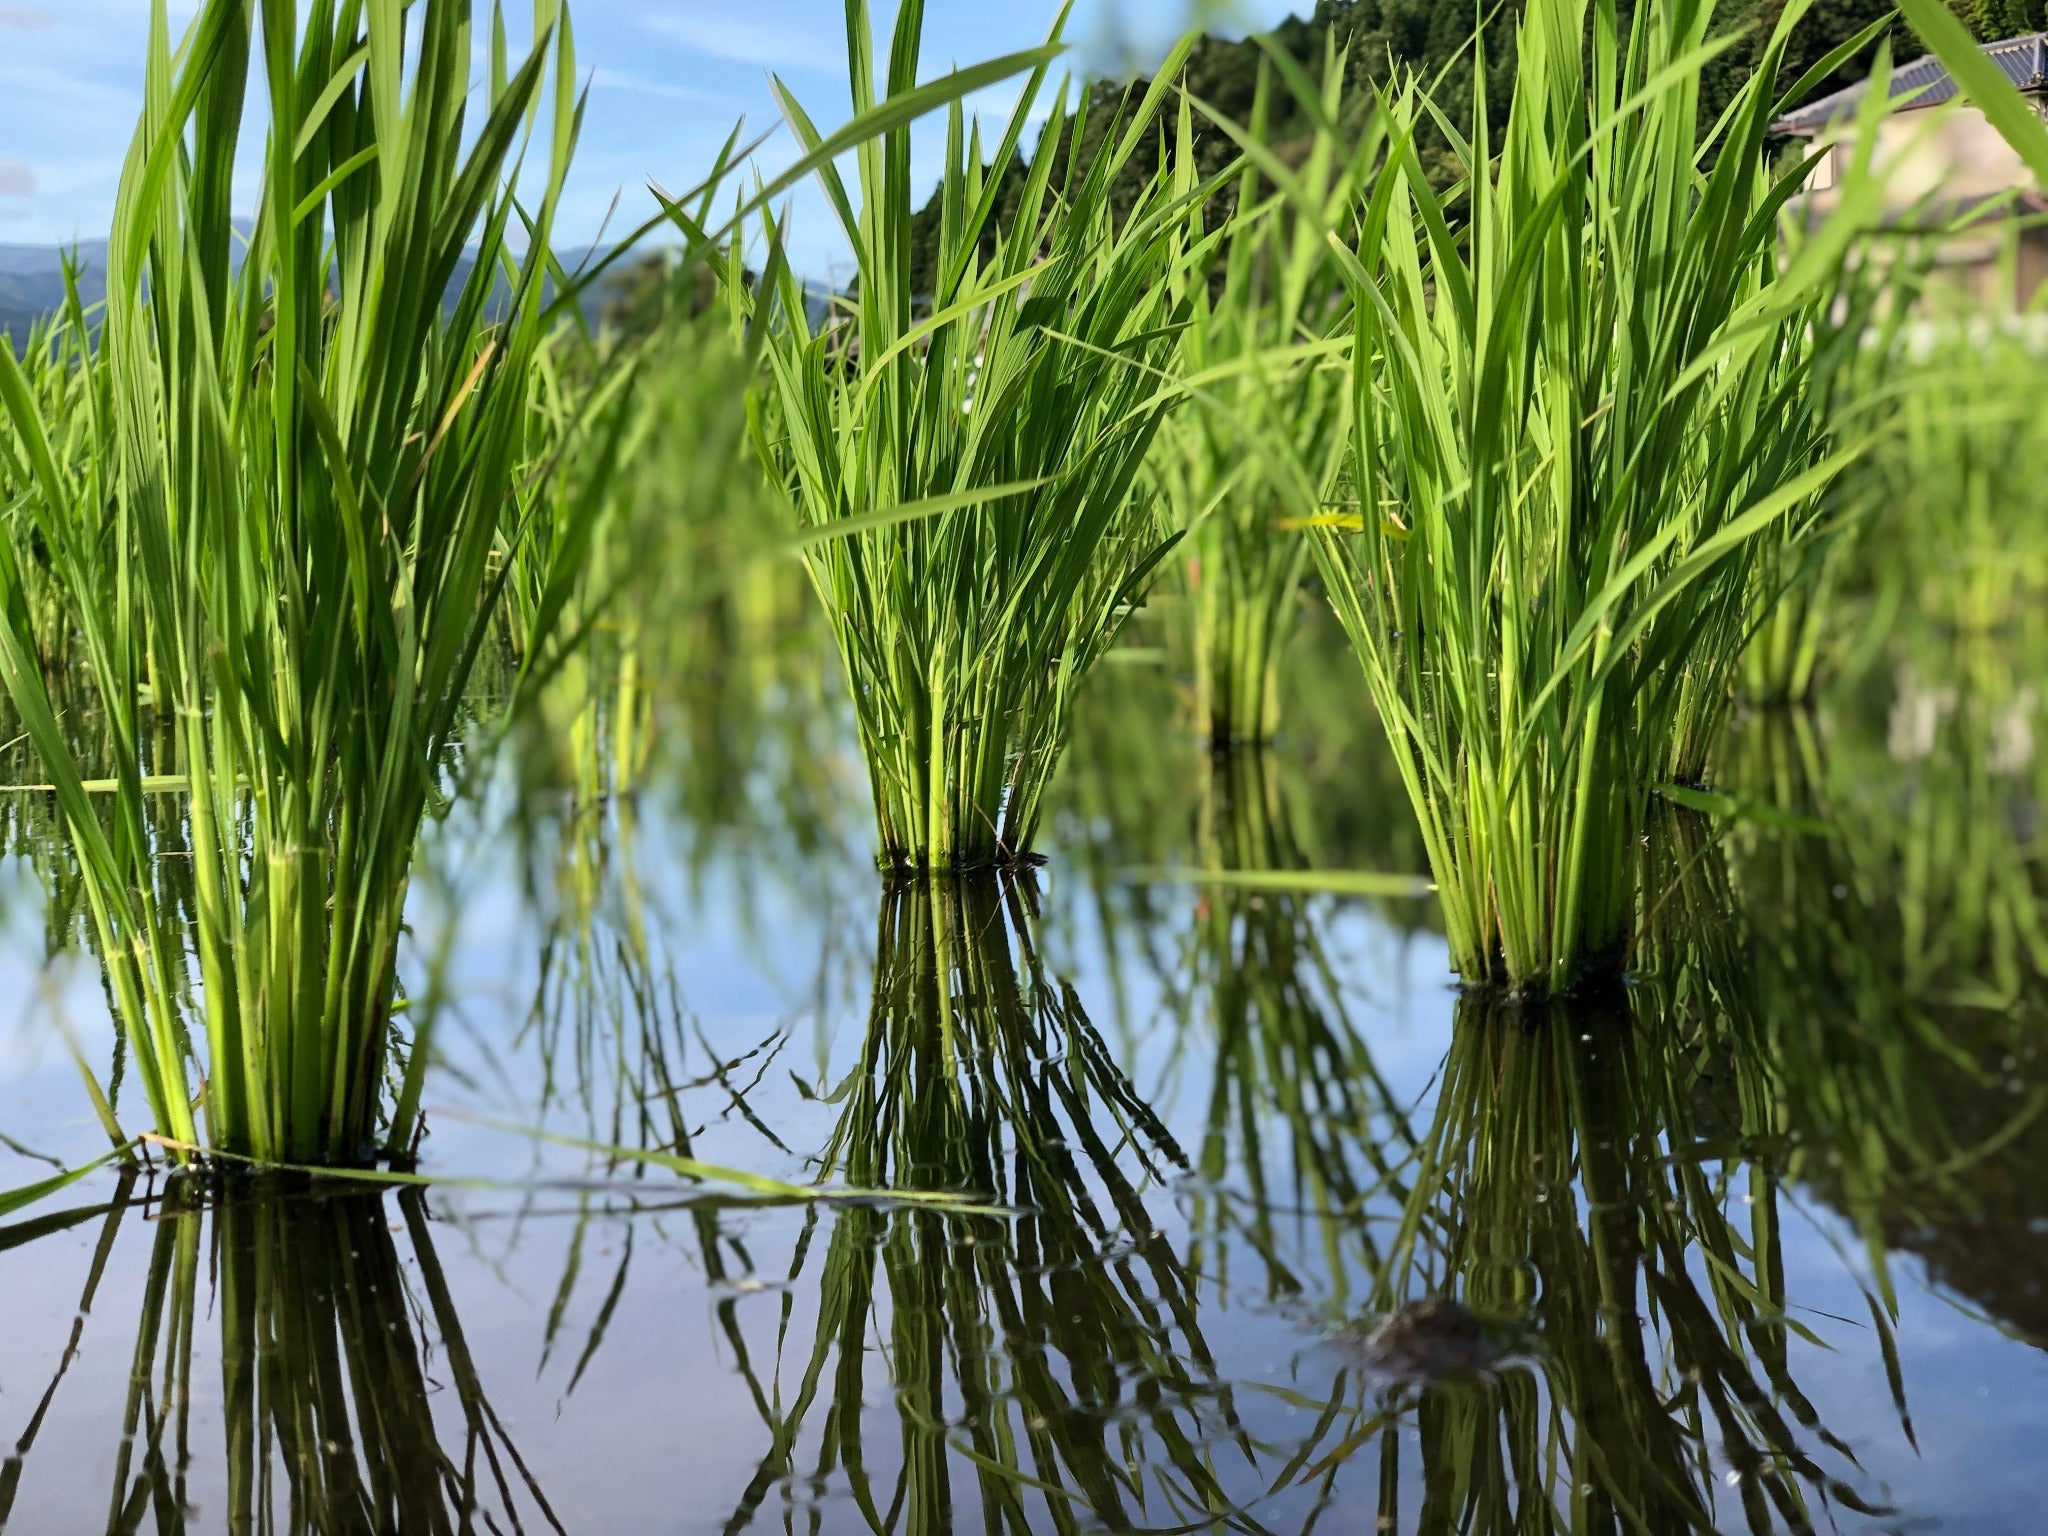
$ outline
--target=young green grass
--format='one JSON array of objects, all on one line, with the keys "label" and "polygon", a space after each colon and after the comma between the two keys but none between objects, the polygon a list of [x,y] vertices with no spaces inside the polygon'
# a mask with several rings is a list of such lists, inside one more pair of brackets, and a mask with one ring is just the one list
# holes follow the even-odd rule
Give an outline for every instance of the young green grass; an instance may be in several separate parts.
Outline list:
[{"label": "young green grass", "polygon": [[1802,185],[1803,167],[1766,171],[1763,138],[1779,107],[1786,37],[1806,7],[1789,5],[1753,76],[1718,123],[1701,122],[1699,70],[1716,53],[1709,0],[1639,7],[1625,33],[1609,0],[1535,0],[1519,25],[1515,100],[1497,143],[1483,104],[1458,154],[1474,175],[1451,195],[1431,187],[1411,146],[1433,107],[1412,88],[1386,99],[1392,151],[1357,230],[1353,470],[1366,501],[1354,532],[1331,528],[1318,542],[1319,563],[1399,755],[1441,895],[1452,961],[1461,976],[1534,992],[1558,989],[1624,960],[1635,922],[1640,841],[1651,796],[1727,699],[1761,539],[1814,512],[1815,498],[1854,456],[1819,406],[1817,331],[1837,293],[1849,234],[1869,214],[1874,188],[1859,171],[1846,181],[1843,212],[1781,263],[1777,215]]},{"label": "young green grass", "polygon": [[[465,695],[515,574],[521,582],[522,691],[546,682],[597,616],[586,567],[625,422],[609,388],[590,392],[574,493],[555,498],[548,483],[573,432],[536,406],[545,336],[578,289],[547,254],[580,117],[571,26],[558,0],[536,4],[534,47],[515,70],[500,10],[478,31],[470,0],[412,7],[395,0],[208,0],[174,49],[161,6],[152,17],[143,112],[120,182],[109,259],[109,297],[80,410],[52,418],[12,347],[0,348],[1,476],[17,502],[0,547],[0,677],[21,715],[72,838],[113,1003],[160,1137],[173,1145],[296,1165],[409,1154],[429,1042],[394,1050],[395,959],[418,832],[446,797],[445,770],[474,719]],[[107,761],[90,764],[72,749],[40,662],[43,635],[20,573],[30,557],[48,562],[107,722]],[[253,225],[231,219],[234,168],[252,67],[260,72],[269,114]],[[891,101],[898,123],[1044,60],[1040,51],[954,72]],[[187,856],[165,871],[149,795],[180,792]],[[825,163],[877,129],[860,117],[811,149]],[[765,202],[812,168],[806,159],[756,194]],[[707,467],[731,469],[714,435],[697,440]],[[148,755],[157,721],[171,722],[169,754]],[[545,506],[545,537],[519,531]],[[731,167],[729,142],[707,186]]]},{"label": "young green grass", "polygon": [[[1344,357],[1325,343],[1350,306],[1341,270],[1323,235],[1352,211],[1383,148],[1378,118],[1345,111],[1345,61],[1332,42],[1317,83],[1298,77],[1295,89],[1313,92],[1320,112],[1305,140],[1277,148],[1294,173],[1293,188],[1314,201],[1313,212],[1297,217],[1283,194],[1264,188],[1254,167],[1234,187],[1235,209],[1215,257],[1180,282],[1189,318],[1184,343],[1192,405],[1168,418],[1154,458],[1172,521],[1187,532],[1183,550],[1195,678],[1197,728],[1213,748],[1271,741],[1280,724],[1280,658],[1302,612],[1301,585],[1311,554],[1298,522],[1313,512],[1312,495],[1335,476],[1347,444],[1347,378]],[[1267,139],[1272,75],[1263,69],[1245,133],[1256,143]],[[1193,192],[1194,147],[1182,141],[1175,160],[1182,189]],[[1280,442],[1300,461],[1276,468],[1269,449]],[[1300,72],[1289,56],[1275,54],[1281,64]]]},{"label": "young green grass", "polygon": [[[11,352],[0,348],[0,388],[38,542],[64,585],[111,737],[112,793],[90,796],[38,666],[36,618],[22,599],[19,544],[1,547],[0,672],[48,773],[77,853],[109,983],[156,1126],[169,1140],[277,1161],[352,1161],[409,1144],[424,1050],[388,1119],[382,1113],[398,937],[412,852],[498,592],[490,555],[515,498],[533,358],[547,321],[544,254],[578,122],[571,30],[558,5],[541,5],[533,51],[513,69],[501,15],[476,35],[468,0],[407,9],[389,1],[317,0],[310,7],[209,0],[174,48],[161,7],[151,20],[144,111],[120,180],[97,365],[107,378],[88,453],[55,451],[80,418],[47,419]],[[144,652],[185,784],[199,986],[187,983],[184,923],[166,905],[144,795]],[[256,217],[246,232],[231,219],[233,169],[252,67],[270,104]],[[537,135],[540,164],[522,213],[509,189]],[[471,91],[476,47],[488,61],[483,89]],[[534,259],[514,255],[514,218]]]},{"label": "young green grass", "polygon": [[[829,165],[818,173],[855,257],[859,284],[839,318],[814,331],[800,286],[778,259],[757,294],[733,281],[735,304],[772,323],[759,453],[805,528],[844,535],[814,544],[805,556],[846,670],[873,789],[883,867],[953,869],[1011,864],[1029,854],[1078,686],[1115,637],[1167,547],[1139,474],[1172,390],[1161,387],[1178,351],[1168,279],[1185,254],[1188,212],[1162,175],[1121,218],[1108,205],[1113,180],[1152,132],[1174,69],[1173,61],[1097,153],[1084,154],[1059,91],[1040,152],[999,224],[999,199],[1046,89],[1044,63],[1029,78],[992,154],[956,106],[943,158],[936,292],[913,293],[909,236],[916,197],[907,124],[862,147],[853,189]],[[887,61],[887,97],[878,103],[866,4],[848,0],[847,29],[855,109],[885,108],[916,82],[923,3],[900,6]],[[779,86],[786,119],[803,147],[819,141],[808,113]]]}]

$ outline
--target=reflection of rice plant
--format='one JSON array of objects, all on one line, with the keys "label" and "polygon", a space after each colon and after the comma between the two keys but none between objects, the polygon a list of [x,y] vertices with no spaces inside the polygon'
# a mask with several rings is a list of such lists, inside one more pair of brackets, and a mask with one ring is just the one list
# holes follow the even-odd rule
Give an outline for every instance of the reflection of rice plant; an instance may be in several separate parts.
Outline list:
[{"label": "reflection of rice plant", "polygon": [[1369,1445],[1379,1451],[1383,1515],[1397,1518],[1408,1425],[1420,1432],[1421,1529],[1525,1531],[1708,1531],[1726,1525],[1725,1499],[1751,1531],[1807,1530],[1828,1502],[1866,1510],[1854,1456],[1815,1419],[1787,1368],[1788,1336],[1807,1332],[1786,1314],[1775,1170],[1707,1146],[1713,1087],[1702,1066],[1711,1050],[1729,1052],[1739,1074],[1770,1071],[1743,1038],[1688,1039],[1652,996],[1637,1017],[1625,1005],[1519,1010],[1471,995],[1465,998],[1417,1176],[1389,1243],[1378,1301],[1391,1306],[1415,1286],[1460,1294],[1476,1311],[1525,1320],[1538,1340],[1533,1367],[1474,1383],[1448,1383],[1359,1404],[1352,1431],[1315,1464],[1322,1476]]},{"label": "reflection of rice plant", "polygon": [[[1181,1018],[1204,1013],[1215,1036],[1208,1129],[1199,1153],[1195,1227],[1217,1238],[1212,1262],[1198,1265],[1218,1283],[1235,1235],[1261,1256],[1269,1294],[1290,1294],[1304,1286],[1297,1269],[1335,1258],[1333,1253],[1290,1255],[1290,1241],[1365,1242],[1367,1268],[1379,1267],[1367,1210],[1404,1194],[1404,1170],[1417,1151],[1404,1114],[1349,1016],[1345,985],[1322,942],[1326,909],[1318,897],[1217,886],[1201,892],[1185,975],[1186,997],[1170,992],[1170,1006]],[[1205,869],[1269,871],[1303,867],[1276,765],[1268,754],[1234,753],[1215,758],[1201,818]],[[1340,1296],[1352,1267],[1339,1261],[1324,1264]]]},{"label": "reflection of rice plant", "polygon": [[[978,1500],[991,1530],[1118,1528],[1184,1519],[1222,1506],[1211,1443],[1239,1438],[1228,1392],[1216,1383],[1190,1279],[1146,1208],[1145,1188],[1179,1166],[1179,1152],[1112,1063],[1070,988],[1042,973],[1032,940],[1028,892],[990,882],[907,885],[889,894],[881,922],[873,1009],[859,1064],[834,1093],[841,1119],[823,1158],[827,1171],[874,1188],[905,1182],[971,1192],[1019,1207],[1014,1219],[852,1208],[835,1219],[819,1270],[820,1322],[795,1395],[761,1394],[774,1440],[734,1525],[742,1524],[782,1478],[844,1479],[869,1529],[927,1531]],[[898,1486],[881,1487],[862,1454],[871,1336],[883,1328],[900,1433]],[[815,1434],[815,1467],[799,1466],[804,1440]]]},{"label": "reflection of rice plant", "polygon": [[[537,1098],[520,1106],[521,1124],[557,1129],[604,1146],[692,1155],[679,1097],[689,1050],[688,1016],[672,973],[657,963],[637,868],[639,835],[632,801],[623,799],[578,805],[557,823],[559,845],[548,897],[552,911],[537,954],[538,969],[531,1006],[511,1050],[532,1049],[540,1067]],[[553,1122],[566,1109],[579,1121],[564,1129]]]},{"label": "reflection of rice plant", "polygon": [[[109,1531],[257,1530],[302,1536],[339,1531],[452,1532],[476,1527],[562,1530],[484,1392],[430,1239],[426,1212],[417,1191],[395,1197],[402,1224],[393,1224],[386,1196],[358,1190],[283,1190],[258,1184],[226,1187],[210,1202],[191,1185],[173,1186],[152,1213],[154,1234],[128,1392],[119,1421]],[[187,1490],[194,1394],[219,1406],[226,1432],[224,1511],[199,1526]],[[117,1249],[132,1181],[125,1181],[107,1214],[74,1334],[49,1391],[57,1393],[83,1331],[92,1296]],[[200,1327],[217,1314],[222,1378],[217,1396],[194,1379]],[[33,1434],[24,1438],[0,1499],[3,1519],[33,1450]]]},{"label": "reflection of rice plant", "polygon": [[1918,631],[1892,679],[1873,677],[1828,714],[1824,736],[1797,722],[1774,728],[1759,721],[1730,737],[1730,769],[1754,797],[1824,820],[1834,833],[1828,840],[1786,839],[1767,829],[1744,829],[1736,839],[1741,887],[1774,940],[1796,945],[1827,973],[1865,969],[1897,997],[2010,1010],[2048,977],[2048,855],[2041,808],[2048,793],[2048,759],[2034,749],[2043,704],[2027,660],[2033,645]]},{"label": "reflection of rice plant", "polygon": [[[1244,756],[1243,794],[1264,804],[1273,841],[1249,841],[1230,858],[1232,870],[1338,871],[1410,873],[1427,868],[1426,852],[1413,817],[1388,812],[1403,796],[1395,763],[1378,722],[1357,708],[1347,649],[1334,621],[1326,615],[1308,620],[1295,645],[1303,664],[1284,669],[1283,690],[1290,715],[1315,720],[1314,730],[1289,733],[1271,748],[1243,754],[1204,753],[1182,732],[1130,730],[1131,719],[1177,712],[1186,705],[1154,652],[1125,650],[1095,674],[1077,712],[1069,764],[1051,804],[1063,879],[1079,877],[1103,934],[1114,1019],[1130,1019],[1124,964],[1133,954],[1172,996],[1186,993],[1186,963],[1175,937],[1185,926],[1175,914],[1187,886],[1140,876],[1141,872],[1216,867],[1212,834],[1239,770],[1224,765],[1232,756]],[[1433,902],[1406,899],[1374,902],[1375,917],[1406,932],[1438,923]]]},{"label": "reflection of rice plant", "polygon": [[[2039,801],[2039,769],[1998,762],[1999,721],[2023,689],[2005,657],[1994,665],[1977,642],[1961,643],[1968,665],[1921,678],[1915,694],[1954,688],[1931,736],[1900,731],[1898,706],[1836,721],[1825,741],[1800,720],[1751,722],[1731,738],[1730,762],[1755,798],[1828,821],[1826,839],[1748,827],[1731,840],[1742,915],[1744,961],[1715,996],[1728,1015],[1750,1015],[1770,1061],[1773,1132],[1798,1134],[1787,1169],[1817,1185],[1858,1224],[1873,1255],[1903,1234],[1967,1251],[1969,1234],[1990,1224],[2008,1253],[2012,1232],[2042,1214],[2031,1169],[2048,1115],[2038,991],[2048,970],[2041,847],[2031,828]],[[1995,1262],[1963,1264],[1995,1291]]]}]

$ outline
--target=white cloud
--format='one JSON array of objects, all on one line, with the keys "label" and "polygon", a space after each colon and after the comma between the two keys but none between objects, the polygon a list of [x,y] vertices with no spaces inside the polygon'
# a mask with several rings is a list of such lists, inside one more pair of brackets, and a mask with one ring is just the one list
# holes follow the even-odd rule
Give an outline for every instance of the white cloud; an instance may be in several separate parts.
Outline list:
[{"label": "white cloud", "polygon": [[19,4],[0,3],[0,30],[34,30],[48,25],[52,19],[51,14],[43,8]]},{"label": "white cloud", "polygon": [[11,197],[24,198],[32,196],[36,189],[36,178],[31,168],[26,162],[0,159],[0,197]]},{"label": "white cloud", "polygon": [[610,93],[622,93],[647,96],[699,105],[731,107],[734,103],[731,98],[676,82],[661,80],[632,71],[599,66],[592,71],[591,78],[594,96]]},{"label": "white cloud", "polygon": [[819,25],[815,15],[803,16],[793,6],[755,3],[738,16],[726,9],[721,0],[687,0],[684,5],[642,18],[645,28],[689,50],[731,63],[778,70],[842,74],[845,67],[844,33],[838,27]]}]

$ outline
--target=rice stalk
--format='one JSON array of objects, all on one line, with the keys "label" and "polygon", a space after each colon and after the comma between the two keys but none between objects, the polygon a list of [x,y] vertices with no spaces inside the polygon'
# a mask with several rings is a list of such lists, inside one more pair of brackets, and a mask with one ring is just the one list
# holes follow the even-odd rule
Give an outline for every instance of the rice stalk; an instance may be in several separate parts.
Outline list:
[{"label": "rice stalk", "polygon": [[1641,840],[1651,797],[1724,710],[1762,542],[1812,523],[1818,497],[1857,454],[1818,405],[1831,355],[1815,342],[1839,290],[1850,234],[1871,214],[1877,187],[1860,171],[1845,182],[1842,213],[1781,262],[1777,216],[1802,184],[1802,167],[1766,171],[1763,138],[1780,105],[1779,62],[1804,5],[1788,6],[1753,76],[1720,120],[1702,133],[1699,71],[1719,50],[1708,0],[1638,8],[1625,31],[1610,0],[1539,0],[1519,25],[1515,98],[1497,144],[1483,102],[1457,148],[1470,178],[1448,195],[1429,185],[1412,146],[1426,122],[1447,123],[1413,86],[1386,96],[1392,151],[1356,233],[1353,472],[1366,502],[1354,528],[1330,527],[1317,542],[1319,564],[1398,753],[1440,891],[1453,967],[1465,978],[1541,993],[1624,963],[1635,926]]},{"label": "rice stalk", "polygon": [[[476,34],[468,1],[410,9],[386,0],[317,0],[304,15],[281,0],[209,0],[175,48],[161,6],[151,20],[144,109],[120,179],[98,360],[107,377],[89,454],[60,456],[53,447],[77,418],[47,422],[10,351],[0,358],[0,386],[37,533],[77,615],[78,643],[107,716],[115,784],[103,818],[54,713],[12,544],[0,550],[0,672],[51,779],[81,865],[97,941],[153,1119],[167,1140],[286,1162],[354,1161],[409,1144],[416,1080],[380,1126],[396,947],[413,848],[496,604],[492,549],[513,509],[533,359],[548,321],[543,260],[578,124],[572,32],[558,4],[540,5],[533,51],[513,69],[501,13]],[[176,769],[186,775],[199,986],[184,982],[183,927],[161,898],[144,784],[143,655],[150,687],[174,726]],[[245,233],[229,215],[233,170],[252,68],[270,106],[256,219]],[[516,211],[510,188],[536,142],[541,163],[528,210]],[[471,93],[474,48],[490,60],[485,90]]]},{"label": "rice stalk", "polygon": [[[843,535],[809,544],[804,559],[845,668],[873,790],[881,866],[897,870],[950,870],[1013,864],[1029,855],[1080,682],[1112,643],[1168,548],[1139,472],[1173,393],[1161,386],[1175,366],[1177,323],[1168,280],[1186,249],[1187,204],[1158,176],[1132,211],[1113,217],[1108,196],[1118,173],[1153,132],[1172,66],[1113,128],[1101,153],[1086,156],[1062,86],[1013,206],[997,221],[999,197],[1020,162],[1022,136],[1044,98],[1051,49],[1029,77],[993,149],[957,105],[951,110],[941,176],[937,291],[913,293],[909,238],[916,195],[907,125],[865,144],[852,188],[828,165],[818,175],[855,258],[858,289],[820,329],[811,326],[804,291],[777,254],[756,290],[727,268],[734,306],[766,332],[767,398],[756,434],[760,456],[806,530]],[[865,0],[848,0],[847,33],[855,111],[884,110],[916,85],[922,0],[899,7],[886,63],[887,95],[875,96],[873,43]],[[778,84],[786,121],[802,147],[820,142],[808,113]],[[783,230],[771,215],[763,226],[772,253],[780,250]]]}]

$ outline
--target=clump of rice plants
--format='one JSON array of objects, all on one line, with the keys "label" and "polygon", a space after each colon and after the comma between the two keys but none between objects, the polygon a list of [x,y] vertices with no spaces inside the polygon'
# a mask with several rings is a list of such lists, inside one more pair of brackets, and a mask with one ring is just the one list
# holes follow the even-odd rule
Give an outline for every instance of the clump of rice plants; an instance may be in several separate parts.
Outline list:
[{"label": "clump of rice plants", "polygon": [[1386,99],[1392,149],[1358,228],[1353,472],[1367,499],[1355,531],[1332,529],[1318,540],[1319,563],[1397,750],[1440,891],[1452,961],[1461,976],[1532,992],[1561,989],[1624,960],[1636,921],[1641,841],[1651,797],[1685,742],[1726,705],[1762,538],[1816,512],[1815,497],[1854,457],[1820,406],[1818,328],[1839,290],[1849,229],[1868,216],[1875,189],[1860,172],[1844,184],[1842,213],[1781,262],[1777,214],[1802,186],[1803,167],[1766,170],[1765,134],[1777,110],[1787,35],[1806,7],[1789,6],[1745,89],[1712,127],[1701,122],[1699,69],[1715,53],[1710,0],[1637,7],[1625,31],[1610,0],[1536,0],[1519,24],[1515,99],[1497,143],[1483,103],[1457,153],[1473,174],[1451,193],[1432,188],[1411,145],[1425,121],[1443,121],[1412,87]]},{"label": "clump of rice plants", "polygon": [[[1272,741],[1280,723],[1280,657],[1298,622],[1310,544],[1294,524],[1314,512],[1314,499],[1335,476],[1347,443],[1347,369],[1325,341],[1349,308],[1342,274],[1323,234],[1351,211],[1382,148],[1375,115],[1362,127],[1345,114],[1344,59],[1332,49],[1318,83],[1298,79],[1294,88],[1315,110],[1307,139],[1261,157],[1284,188],[1268,193],[1255,160],[1234,189],[1237,211],[1214,258],[1183,279],[1188,315],[1184,342],[1192,405],[1172,416],[1163,430],[1155,463],[1174,521],[1188,533],[1183,546],[1198,729],[1214,748]],[[1262,70],[1249,121],[1236,133],[1255,152],[1268,136],[1272,74]],[[1194,147],[1183,143],[1175,160],[1184,189],[1192,190]],[[1294,201],[1308,202],[1312,212],[1293,214]]]},{"label": "clump of rice plants", "polygon": [[[916,196],[907,124],[862,146],[855,188],[827,165],[818,174],[855,255],[858,287],[837,317],[814,329],[801,285],[775,259],[758,295],[732,281],[736,300],[762,324],[773,307],[759,453],[806,528],[841,535],[811,544],[805,558],[848,676],[875,801],[881,865],[893,869],[958,869],[1013,864],[1029,854],[1080,682],[1112,642],[1168,547],[1139,475],[1172,391],[1161,387],[1178,350],[1168,278],[1185,255],[1187,212],[1163,175],[1121,216],[1110,207],[1111,184],[1154,128],[1172,64],[1098,149],[1085,149],[1060,89],[1030,168],[1018,176],[1023,132],[1042,107],[1048,65],[1038,64],[991,152],[958,106],[951,110],[940,192],[940,234],[934,292],[914,293],[909,239]],[[923,4],[909,0],[898,11],[887,63],[885,110],[916,85]],[[872,37],[863,0],[848,0],[847,29],[855,110],[876,109]],[[819,141],[806,111],[784,90],[785,118],[806,149]]]},{"label": "clump of rice plants", "polygon": [[[110,737],[111,794],[91,795],[37,662],[37,620],[21,595],[22,540],[0,545],[0,673],[49,776],[76,852],[109,987],[159,1134],[181,1161],[205,1148],[272,1161],[349,1162],[409,1147],[426,1051],[417,1047],[393,1108],[384,1112],[399,933],[413,849],[499,594],[492,553],[515,507],[534,356],[549,321],[544,258],[578,123],[571,28],[558,3],[538,6],[534,47],[514,69],[501,13],[478,35],[468,0],[419,7],[316,0],[308,8],[208,0],[175,47],[159,7],[149,35],[144,109],[120,179],[98,360],[106,392],[88,453],[55,451],[76,418],[49,421],[10,350],[0,348],[0,398],[12,423],[10,478],[26,485],[32,530],[63,585]],[[184,783],[198,987],[187,980],[186,929],[161,896],[143,774],[150,713],[139,697],[145,648]],[[266,89],[268,120],[254,226],[231,218],[233,175],[252,66]],[[536,136],[542,164],[517,209],[510,189]],[[523,219],[524,261],[507,239]]]},{"label": "clump of rice plants", "polygon": [[1929,331],[1906,366],[1895,418],[1872,454],[1873,492],[1877,499],[1859,561],[1872,605],[1871,628],[1889,636],[1901,615],[1939,631],[1983,635],[2006,633],[2032,617],[2048,584],[2048,489],[2039,470],[2048,451],[2048,428],[2037,397],[2048,368],[2048,347],[2035,335],[1990,316],[1979,316]]}]

